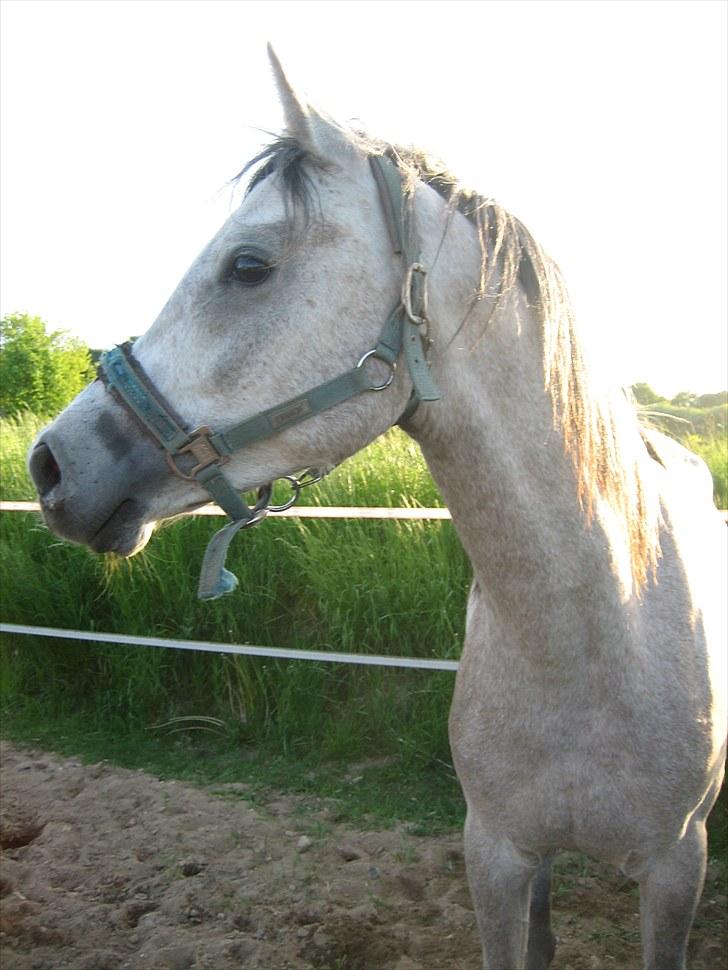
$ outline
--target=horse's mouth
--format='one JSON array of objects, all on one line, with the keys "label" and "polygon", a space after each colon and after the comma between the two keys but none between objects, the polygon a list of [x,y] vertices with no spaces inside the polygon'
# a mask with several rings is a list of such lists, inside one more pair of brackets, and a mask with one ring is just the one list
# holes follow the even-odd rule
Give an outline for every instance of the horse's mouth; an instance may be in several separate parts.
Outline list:
[{"label": "horse's mouth", "polygon": [[94,552],[101,553],[113,552],[123,557],[130,557],[143,548],[147,541],[152,529],[151,525],[145,526],[142,507],[134,500],[130,499],[122,502],[102,524],[87,544]]}]

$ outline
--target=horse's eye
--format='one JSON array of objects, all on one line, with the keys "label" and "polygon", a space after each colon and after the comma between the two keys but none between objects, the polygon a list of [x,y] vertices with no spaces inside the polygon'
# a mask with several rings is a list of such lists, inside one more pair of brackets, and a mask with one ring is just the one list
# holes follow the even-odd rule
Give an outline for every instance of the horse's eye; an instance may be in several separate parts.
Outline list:
[{"label": "horse's eye", "polygon": [[266,281],[273,271],[274,267],[258,256],[251,253],[246,253],[237,256],[233,264],[231,274],[236,281],[246,286],[256,286]]}]

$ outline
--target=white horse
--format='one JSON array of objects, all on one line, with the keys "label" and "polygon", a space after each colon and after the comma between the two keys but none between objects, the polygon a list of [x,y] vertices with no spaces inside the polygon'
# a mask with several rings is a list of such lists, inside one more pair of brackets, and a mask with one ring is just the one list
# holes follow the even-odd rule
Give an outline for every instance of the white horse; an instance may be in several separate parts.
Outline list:
[{"label": "white horse", "polygon": [[[272,54],[288,131],[261,155],[244,200],[196,260],[147,334],[106,361],[104,372],[40,435],[29,463],[50,529],[91,549],[131,555],[145,544],[155,522],[204,503],[214,485],[244,525],[263,511],[233,508],[232,492],[250,490],[302,468],[330,468],[359,450],[398,421],[419,442],[474,567],[466,639],[450,719],[452,752],[467,802],[466,864],[487,969],[547,968],[555,951],[549,911],[550,863],[557,849],[578,850],[616,865],[639,882],[644,963],[651,970],[684,967],[688,934],[703,882],[706,853],[705,821],[721,786],[725,748],[725,528],[712,506],[710,477],[701,462],[660,435],[644,432],[624,397],[596,392],[558,270],[519,222],[495,204],[465,191],[421,153],[392,148],[342,128],[298,99]],[[212,586],[220,580],[220,549],[212,557]]]}]

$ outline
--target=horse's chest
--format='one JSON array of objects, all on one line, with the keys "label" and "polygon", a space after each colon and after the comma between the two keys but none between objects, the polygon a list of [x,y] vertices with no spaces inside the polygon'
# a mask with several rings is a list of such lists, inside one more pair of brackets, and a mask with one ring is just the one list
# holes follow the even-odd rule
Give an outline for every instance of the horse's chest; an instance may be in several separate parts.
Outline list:
[{"label": "horse's chest", "polygon": [[514,649],[508,659],[497,650],[466,651],[458,675],[450,719],[451,744],[458,775],[470,806],[504,830],[516,844],[541,850],[553,845],[590,852],[620,864],[627,854],[659,832],[677,834],[684,815],[702,788],[704,757],[695,758],[694,776],[686,777],[684,767],[675,787],[676,766],[692,763],[683,747],[702,754],[700,739],[687,732],[681,743],[664,744],[665,731],[656,724],[654,706],[647,703],[646,692],[592,663],[591,670],[559,670],[524,663]]}]

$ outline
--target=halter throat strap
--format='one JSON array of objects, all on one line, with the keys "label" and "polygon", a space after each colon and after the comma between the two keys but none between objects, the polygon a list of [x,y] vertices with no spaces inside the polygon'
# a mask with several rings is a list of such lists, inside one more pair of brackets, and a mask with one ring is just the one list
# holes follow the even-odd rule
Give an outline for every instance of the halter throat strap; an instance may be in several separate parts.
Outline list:
[{"label": "halter throat strap", "polygon": [[[221,469],[234,453],[363,393],[385,391],[392,383],[399,356],[403,352],[414,389],[401,421],[411,416],[420,401],[434,401],[441,397],[427,366],[427,304],[426,271],[411,248],[408,212],[412,202],[403,190],[401,172],[386,156],[371,156],[370,162],[380,195],[395,254],[404,258],[406,268],[401,298],[388,317],[375,347],[364,354],[352,369],[301,394],[218,432],[204,426],[188,431],[133,357],[131,344],[127,342],[101,355],[98,374],[164,451],[172,473],[200,485],[233,521],[214,536],[205,551],[197,597],[210,600],[234,589],[238,580],[223,567],[229,542],[238,530],[258,523],[269,512],[272,484],[261,487],[256,504],[250,508]],[[387,365],[388,375],[380,381],[373,378],[366,363],[373,358]],[[302,483],[290,478],[294,485],[296,498]],[[316,481],[322,473],[312,472]]]}]

